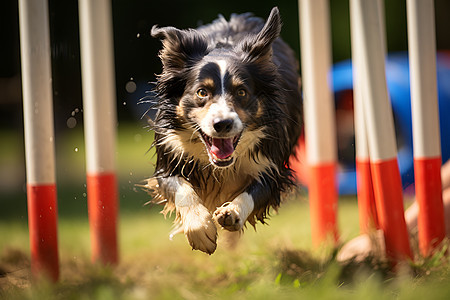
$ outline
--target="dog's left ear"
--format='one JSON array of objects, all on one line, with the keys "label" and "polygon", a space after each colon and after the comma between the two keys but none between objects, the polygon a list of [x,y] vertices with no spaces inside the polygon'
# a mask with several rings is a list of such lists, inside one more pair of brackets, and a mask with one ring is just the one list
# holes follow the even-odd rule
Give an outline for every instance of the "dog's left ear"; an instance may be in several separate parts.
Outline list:
[{"label": "dog's left ear", "polygon": [[164,27],[160,28],[155,25],[150,32],[153,37],[161,38],[163,45],[163,49],[161,50],[159,55],[163,64],[163,68],[167,71],[176,71],[184,68],[191,62],[201,59],[207,52],[208,45],[205,37],[195,30],[180,30],[174,27]]},{"label": "dog's left ear", "polygon": [[279,10],[276,6],[271,11],[271,12],[264,26],[259,33],[249,39],[242,44],[242,49],[246,54],[246,60],[253,61],[258,61],[271,58],[272,52],[272,43],[279,37],[281,30],[281,20]]}]

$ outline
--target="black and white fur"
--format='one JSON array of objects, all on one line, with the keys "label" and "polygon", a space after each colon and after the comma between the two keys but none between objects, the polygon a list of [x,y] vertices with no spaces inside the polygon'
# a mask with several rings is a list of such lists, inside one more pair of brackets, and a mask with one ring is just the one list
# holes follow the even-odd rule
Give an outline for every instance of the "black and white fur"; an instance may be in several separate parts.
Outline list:
[{"label": "black and white fur", "polygon": [[250,14],[232,15],[229,21],[221,17],[210,24],[195,29],[181,30],[172,27],[153,27],[150,34],[161,39],[164,46],[160,52],[163,69],[157,80],[156,90],[157,100],[157,112],[153,125],[157,158],[155,173],[146,186],[152,193],[154,203],[165,203],[164,214],[176,210],[176,228],[173,233],[184,232],[192,248],[211,254],[216,250],[218,226],[230,231],[241,231],[247,221],[254,226],[257,221],[264,222],[270,208],[278,209],[283,194],[294,185],[289,160],[301,132],[302,113],[298,71],[298,65],[293,52],[280,38],[281,22],[278,8],[273,8],[267,22]]}]

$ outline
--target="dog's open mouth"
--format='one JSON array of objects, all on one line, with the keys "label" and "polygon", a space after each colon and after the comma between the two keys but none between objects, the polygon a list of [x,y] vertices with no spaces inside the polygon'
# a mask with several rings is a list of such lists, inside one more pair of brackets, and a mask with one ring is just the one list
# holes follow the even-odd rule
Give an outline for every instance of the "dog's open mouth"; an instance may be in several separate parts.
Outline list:
[{"label": "dog's open mouth", "polygon": [[205,132],[200,131],[203,140],[206,146],[208,154],[212,163],[219,167],[226,167],[230,165],[234,162],[234,158],[232,156],[239,141],[240,135],[235,136],[230,138],[217,138],[211,137],[204,133]]}]

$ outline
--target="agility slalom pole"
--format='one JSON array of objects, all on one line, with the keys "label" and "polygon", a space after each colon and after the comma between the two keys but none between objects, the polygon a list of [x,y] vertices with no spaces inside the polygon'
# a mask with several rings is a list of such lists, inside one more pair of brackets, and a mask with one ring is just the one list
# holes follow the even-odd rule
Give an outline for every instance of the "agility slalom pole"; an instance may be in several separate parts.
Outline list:
[{"label": "agility slalom pole", "polygon": [[312,237],[313,244],[317,246],[330,240],[334,243],[338,240],[337,217],[337,206],[338,198],[336,176],[337,154],[334,103],[329,71],[331,70],[331,48],[329,7],[328,0],[299,0],[300,31],[302,72],[303,76],[304,106],[305,133],[308,170],[308,189],[311,215]]},{"label": "agility slalom pole", "polygon": [[407,7],[408,35],[409,52],[411,99],[415,180],[416,200],[419,207],[418,224],[419,248],[423,256],[429,256],[445,237],[444,207],[442,197],[441,170],[441,152],[440,148],[439,115],[437,93],[436,52],[434,6],[434,0],[407,0]]},{"label": "agility slalom pole", "polygon": [[57,234],[57,203],[55,177],[55,162],[52,83],[48,5],[47,0],[19,0],[19,9],[23,102],[26,164],[28,216],[31,257],[31,267],[33,275],[38,278],[43,276],[55,281],[59,279],[59,260]]},{"label": "agility slalom pole", "polygon": [[[380,229],[379,225],[376,207],[370,164],[370,159],[366,126],[365,121],[363,103],[364,91],[363,80],[361,80],[361,71],[360,69],[362,65],[360,48],[356,47],[351,48],[352,53],[353,91],[354,114],[355,130],[355,146],[356,162],[357,192],[360,229],[361,233],[369,233],[374,229]],[[353,21],[351,24],[351,37],[352,41],[356,40],[357,31],[360,29]],[[382,27],[381,32],[383,35],[384,29],[384,13],[379,15]],[[381,1],[378,1],[379,5],[383,5]],[[385,41],[384,36],[381,41]],[[381,13],[384,10],[380,9]]]},{"label": "agility slalom pole", "polygon": [[118,200],[117,186],[115,170],[116,136],[116,106],[112,30],[112,16],[110,0],[79,0],[80,35],[83,91],[84,125],[86,150],[88,207],[92,252],[92,258],[94,262],[99,261],[105,264],[116,264],[118,260],[117,226]]},{"label": "agility slalom pole", "polygon": [[[379,225],[374,194],[370,163],[370,159],[367,141],[366,130],[364,118],[362,92],[355,70],[357,68],[353,68],[354,73],[353,76],[354,112],[355,120],[355,143],[356,165],[357,193],[360,230],[361,233],[369,233],[374,229],[379,229]],[[355,57],[353,54],[353,65],[356,65],[355,61]]]},{"label": "agility slalom pole", "polygon": [[380,22],[380,9],[378,1],[350,0],[351,21],[357,28],[352,43],[352,47],[356,47],[361,56],[362,66],[356,66],[358,72],[362,71],[360,77],[363,78],[364,96],[363,106],[367,133],[375,198],[380,226],[384,233],[387,257],[394,261],[412,258],[412,254],[404,215],[402,188],[400,173],[398,168],[396,142],[392,110],[389,101],[385,73],[385,62],[383,34],[381,32],[383,26]]}]

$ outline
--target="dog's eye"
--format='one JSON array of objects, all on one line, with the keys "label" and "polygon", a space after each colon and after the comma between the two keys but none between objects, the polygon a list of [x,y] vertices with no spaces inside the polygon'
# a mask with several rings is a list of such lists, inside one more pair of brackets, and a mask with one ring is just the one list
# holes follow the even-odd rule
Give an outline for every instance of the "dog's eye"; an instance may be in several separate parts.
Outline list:
[{"label": "dog's eye", "polygon": [[208,92],[204,89],[200,89],[196,91],[198,92],[196,93],[199,98],[206,98],[208,96]]},{"label": "dog's eye", "polygon": [[237,91],[237,95],[240,97],[245,97],[247,94],[246,90],[242,89],[240,89]]}]

